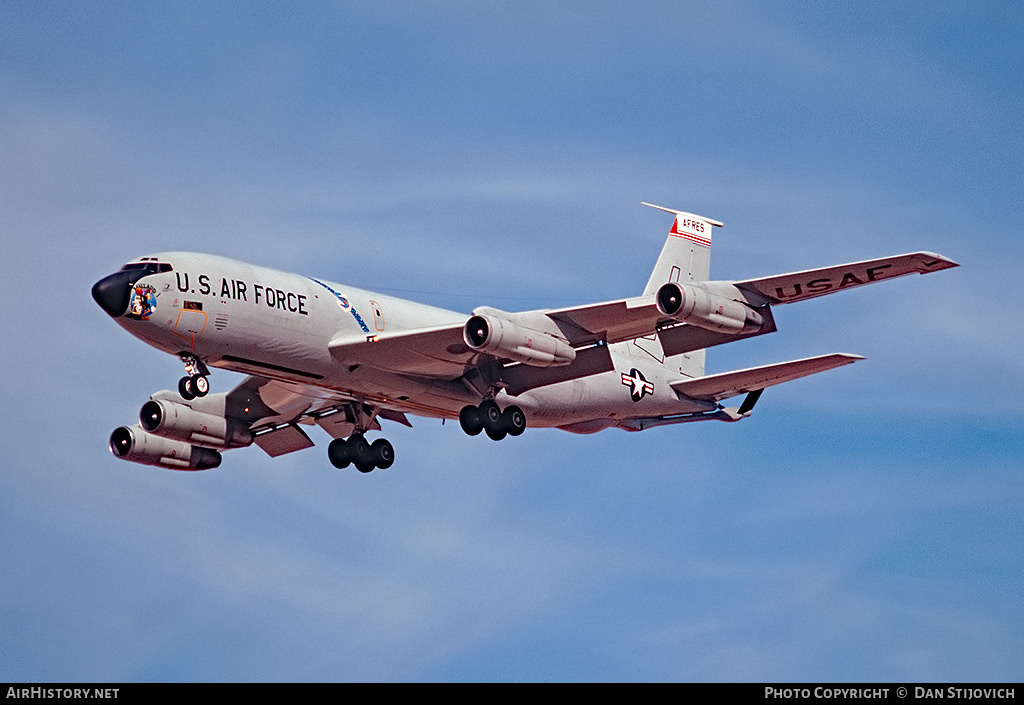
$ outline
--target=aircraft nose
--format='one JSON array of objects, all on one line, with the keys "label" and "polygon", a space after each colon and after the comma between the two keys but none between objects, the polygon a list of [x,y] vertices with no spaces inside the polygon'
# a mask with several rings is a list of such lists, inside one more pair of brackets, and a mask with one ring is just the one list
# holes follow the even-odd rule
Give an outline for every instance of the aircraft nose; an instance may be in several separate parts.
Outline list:
[{"label": "aircraft nose", "polygon": [[137,277],[137,273],[129,271],[119,271],[100,280],[92,287],[92,296],[99,306],[112,317],[116,318],[126,313],[129,303],[133,281]]}]

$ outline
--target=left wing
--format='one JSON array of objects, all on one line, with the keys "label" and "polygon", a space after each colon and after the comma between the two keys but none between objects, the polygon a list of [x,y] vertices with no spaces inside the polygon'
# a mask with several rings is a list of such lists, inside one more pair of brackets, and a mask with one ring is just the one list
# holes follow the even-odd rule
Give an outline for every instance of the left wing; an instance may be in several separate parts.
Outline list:
[{"label": "left wing", "polygon": [[940,255],[929,252],[913,253],[774,276],[731,282],[740,290],[753,295],[754,303],[786,303],[803,300],[878,281],[914,273],[924,274],[959,266],[956,262]]},{"label": "left wing", "polygon": [[[452,381],[485,359],[527,363],[514,385],[521,390],[590,374],[605,363],[592,355],[586,373],[569,363],[574,355],[590,346],[620,342],[659,332],[669,355],[775,331],[768,305],[798,301],[916,272],[922,274],[958,266],[954,261],[933,253],[921,252],[742,281],[694,283],[694,287],[716,306],[734,301],[757,308],[759,324],[736,332],[683,323],[658,311],[657,294],[572,307],[513,313],[478,307],[473,316],[490,316],[521,335],[505,355],[502,350],[488,347],[486,355],[465,343],[463,322],[362,336],[342,335],[329,342],[330,353],[341,363],[353,368],[363,365],[400,374]],[[530,349],[540,342],[562,346],[558,362],[530,360]],[[517,344],[526,357],[512,352]]]},{"label": "left wing", "polygon": [[[346,334],[331,341],[329,348],[333,356],[345,365],[364,365],[410,375],[453,379],[464,374],[467,365],[478,363],[481,354],[467,345],[463,336],[464,324],[448,324],[404,331],[384,332],[368,336],[353,336]],[[662,323],[676,323],[658,311],[654,296],[644,296],[582,306],[515,313],[500,312],[493,309],[477,309],[474,313],[487,312],[537,335],[549,335],[576,349],[602,343],[609,344],[652,334]]]}]

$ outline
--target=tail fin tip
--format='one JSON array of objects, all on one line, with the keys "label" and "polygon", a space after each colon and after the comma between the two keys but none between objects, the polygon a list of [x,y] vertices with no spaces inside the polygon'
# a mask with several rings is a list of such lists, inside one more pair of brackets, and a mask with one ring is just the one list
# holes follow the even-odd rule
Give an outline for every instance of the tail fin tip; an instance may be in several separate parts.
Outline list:
[{"label": "tail fin tip", "polygon": [[688,217],[700,219],[714,226],[720,227],[724,227],[724,223],[704,216],[684,211],[669,208],[642,201],[641,204],[649,207],[676,215],[677,219],[680,217]]}]

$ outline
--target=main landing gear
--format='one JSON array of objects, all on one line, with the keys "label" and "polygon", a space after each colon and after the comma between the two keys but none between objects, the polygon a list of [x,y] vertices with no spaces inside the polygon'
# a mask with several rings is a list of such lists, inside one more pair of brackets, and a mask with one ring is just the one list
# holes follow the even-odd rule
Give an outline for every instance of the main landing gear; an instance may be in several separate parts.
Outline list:
[{"label": "main landing gear", "polygon": [[347,439],[334,439],[328,447],[328,457],[333,466],[341,470],[353,463],[358,471],[366,474],[376,468],[385,469],[391,467],[394,461],[394,449],[390,442],[382,438],[375,440],[372,444],[367,442],[362,433],[356,433]]},{"label": "main landing gear", "polygon": [[339,469],[347,468],[352,463],[361,473],[368,473],[376,468],[387,469],[394,463],[395,457],[392,444],[384,438],[379,438],[371,443],[366,440],[364,435],[367,430],[380,427],[373,424],[381,408],[354,402],[347,405],[344,411],[346,420],[354,426],[353,432],[347,439],[336,438],[328,445],[328,457],[333,466]]},{"label": "main landing gear", "polygon": [[179,380],[178,391],[181,397],[187,401],[200,397],[204,397],[208,394],[210,386],[208,378],[209,370],[199,358],[182,352],[179,356],[184,363],[187,375]]},{"label": "main landing gear", "polygon": [[467,405],[460,412],[459,419],[462,429],[469,435],[474,436],[483,431],[494,441],[502,440],[506,435],[515,436],[521,435],[526,430],[526,416],[522,409],[515,405],[508,406],[502,411],[493,400],[485,400],[478,406]]}]

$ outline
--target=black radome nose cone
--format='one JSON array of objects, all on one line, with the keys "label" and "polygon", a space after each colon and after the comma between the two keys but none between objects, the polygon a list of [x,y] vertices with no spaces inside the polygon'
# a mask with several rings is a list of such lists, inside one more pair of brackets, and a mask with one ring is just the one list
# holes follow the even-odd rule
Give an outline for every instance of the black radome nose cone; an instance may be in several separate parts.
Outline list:
[{"label": "black radome nose cone", "polygon": [[112,317],[116,318],[125,314],[129,304],[134,273],[127,271],[121,271],[99,280],[92,288],[92,296],[99,306]]}]

